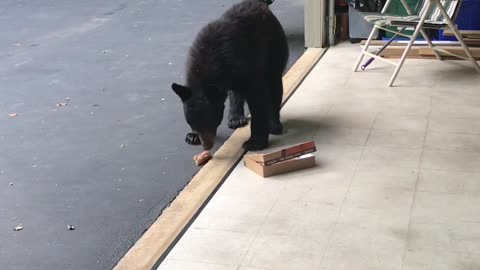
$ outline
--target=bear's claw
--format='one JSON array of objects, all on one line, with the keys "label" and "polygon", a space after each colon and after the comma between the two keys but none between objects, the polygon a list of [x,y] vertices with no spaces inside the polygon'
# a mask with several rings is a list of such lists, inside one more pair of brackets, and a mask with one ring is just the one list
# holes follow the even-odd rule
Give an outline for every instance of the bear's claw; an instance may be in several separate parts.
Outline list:
[{"label": "bear's claw", "polygon": [[228,123],[228,127],[231,129],[235,129],[246,126],[248,123],[248,118],[244,116],[238,116],[231,119],[229,119]]}]

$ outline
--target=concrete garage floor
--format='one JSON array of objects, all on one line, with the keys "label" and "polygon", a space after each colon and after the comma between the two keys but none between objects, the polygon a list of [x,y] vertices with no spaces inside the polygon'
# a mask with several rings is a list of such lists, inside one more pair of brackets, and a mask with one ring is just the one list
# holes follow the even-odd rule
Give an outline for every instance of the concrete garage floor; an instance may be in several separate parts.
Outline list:
[{"label": "concrete garage floor", "polygon": [[329,49],[282,110],[282,118],[287,131],[285,135],[272,139],[273,146],[286,145],[314,139],[317,145],[316,159],[318,164],[314,168],[264,179],[245,168],[241,161],[173,249],[160,265],[159,270],[287,270],[295,269],[342,270],[360,269],[379,270],[467,270],[480,269],[480,111],[480,76],[467,62],[444,62],[425,60],[407,61],[397,80],[397,88],[385,87],[393,70],[391,66],[377,61],[365,72],[352,73],[352,67],[360,52],[359,45],[342,45]]},{"label": "concrete garage floor", "polygon": [[[183,140],[188,129],[183,117],[179,101],[169,88],[172,81],[182,81],[186,53],[199,28],[220,14],[235,1],[209,0],[158,1],[150,0],[139,1],[117,0],[95,1],[28,1],[6,0],[0,3],[0,138],[0,269],[111,269],[127,250],[142,234],[197,170],[190,158],[200,149],[185,144]],[[303,5],[301,1],[278,1],[271,7],[282,22],[290,40],[291,56],[290,65],[303,53]],[[231,133],[224,124],[220,132],[219,146]],[[15,233],[13,228],[20,224],[25,228]],[[67,231],[67,225],[74,225],[77,230]],[[69,105],[57,107],[60,102]],[[8,117],[13,113],[17,113],[17,117]]]}]

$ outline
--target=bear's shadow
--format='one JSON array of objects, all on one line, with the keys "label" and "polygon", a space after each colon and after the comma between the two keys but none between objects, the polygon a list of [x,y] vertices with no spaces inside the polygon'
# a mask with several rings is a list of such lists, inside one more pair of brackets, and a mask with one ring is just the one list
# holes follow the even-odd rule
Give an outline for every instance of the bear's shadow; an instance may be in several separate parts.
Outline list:
[{"label": "bear's shadow", "polygon": [[324,143],[322,138],[328,138],[335,137],[339,130],[334,123],[340,120],[335,117],[326,116],[322,116],[317,119],[288,119],[283,122],[284,132],[281,136],[271,136],[270,144],[270,148],[299,143],[310,140],[318,141],[318,143]]},{"label": "bear's shadow", "polygon": [[[344,140],[345,129],[350,129],[349,127],[345,127],[345,123],[349,120],[339,115],[330,115],[328,116],[320,116],[315,119],[288,119],[283,122],[284,126],[284,134],[279,136],[271,136],[269,149],[296,144],[311,140],[315,141],[317,149],[316,158],[316,164],[315,169],[328,169],[333,161],[322,157],[322,149],[333,145],[337,145],[340,147],[347,145],[356,145]],[[287,177],[291,173],[286,173]],[[283,175],[278,177],[282,179]]]}]

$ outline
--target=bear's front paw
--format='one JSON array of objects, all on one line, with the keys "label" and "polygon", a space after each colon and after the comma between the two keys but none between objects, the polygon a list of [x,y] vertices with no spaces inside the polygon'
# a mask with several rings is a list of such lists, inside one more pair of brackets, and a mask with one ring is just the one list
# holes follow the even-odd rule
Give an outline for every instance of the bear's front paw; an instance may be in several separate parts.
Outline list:
[{"label": "bear's front paw", "polygon": [[248,123],[248,118],[242,115],[238,116],[231,117],[228,122],[228,127],[231,129],[235,129],[246,126]]},{"label": "bear's front paw", "polygon": [[244,142],[243,147],[246,151],[256,151],[266,149],[264,148],[268,147],[268,141],[266,142],[262,142],[255,140],[249,139],[248,141]]},{"label": "bear's front paw", "polygon": [[197,133],[187,133],[185,139],[186,142],[191,145],[200,145],[201,143],[199,136]]}]

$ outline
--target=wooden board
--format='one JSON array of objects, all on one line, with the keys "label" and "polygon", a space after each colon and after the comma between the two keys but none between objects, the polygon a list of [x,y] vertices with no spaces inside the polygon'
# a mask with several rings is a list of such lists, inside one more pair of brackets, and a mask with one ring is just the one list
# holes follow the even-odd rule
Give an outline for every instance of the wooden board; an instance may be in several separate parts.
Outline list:
[{"label": "wooden board", "polygon": [[[387,42],[388,41],[378,40],[372,40],[370,46],[384,46]],[[407,44],[408,43],[402,42],[394,41],[388,46],[406,46]],[[448,46],[461,46],[459,42],[457,41],[453,41],[448,43]],[[414,44],[414,46],[428,46],[428,44],[420,44],[416,43],[418,44]],[[366,41],[367,40],[362,40],[361,43],[361,45],[365,45]],[[436,45],[439,46],[441,45]]]},{"label": "wooden board", "polygon": [[[405,48],[405,46],[389,46],[383,51],[382,56],[385,58],[394,58],[392,59],[400,58],[404,52]],[[421,47],[416,47],[414,46],[409,52],[407,56],[407,58],[412,59],[417,59],[422,58],[419,54],[419,48]]]},{"label": "wooden board", "polygon": [[[412,59],[436,59],[431,48],[422,46],[414,46],[409,52],[407,58]],[[391,59],[397,59],[401,57],[405,49],[405,46],[392,46],[385,49],[382,55],[383,57]],[[438,46],[453,53],[458,54],[462,56],[466,56],[466,55],[461,47],[447,46]],[[480,60],[480,48],[469,48],[476,60]],[[458,58],[447,55],[439,53],[445,57],[445,60],[464,60]]]},{"label": "wooden board", "polygon": [[[449,52],[457,54],[461,56],[466,57],[466,53],[465,52],[462,48],[454,47],[442,47],[442,49],[444,49]],[[424,56],[434,56],[433,51],[432,49],[428,48],[419,48],[419,55]],[[470,50],[475,59],[480,60],[480,48],[470,48]],[[441,56],[448,56],[450,55],[446,54],[439,52]]]},{"label": "wooden board", "polygon": [[[462,38],[475,39],[480,39],[480,30],[463,30],[459,31]],[[451,29],[446,29],[443,34],[445,36],[454,36],[453,31],[449,30]]]},{"label": "wooden board", "polygon": [[476,39],[468,38],[463,38],[463,39],[467,46],[480,47],[480,38]]},{"label": "wooden board", "polygon": [[[463,39],[467,46],[474,47],[480,47],[480,39],[476,39],[464,38]],[[452,42],[444,43],[437,43],[433,45],[437,46],[461,46],[461,44],[457,41],[450,41]],[[386,41],[378,40],[374,40],[373,42],[372,40],[370,47],[379,47],[383,46],[388,42]],[[407,46],[407,43],[395,41],[388,46]],[[414,44],[414,46],[424,47],[429,45],[428,44],[416,43],[418,44]],[[361,41],[361,45],[365,45],[366,41],[364,40],[365,41]]]}]

